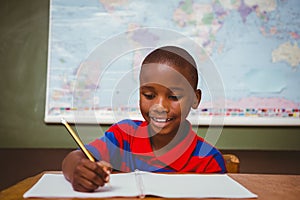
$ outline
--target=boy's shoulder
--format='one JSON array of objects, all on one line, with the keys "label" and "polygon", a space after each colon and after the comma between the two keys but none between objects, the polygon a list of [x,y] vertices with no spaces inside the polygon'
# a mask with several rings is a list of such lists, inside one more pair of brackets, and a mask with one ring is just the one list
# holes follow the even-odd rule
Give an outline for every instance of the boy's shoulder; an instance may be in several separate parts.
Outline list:
[{"label": "boy's shoulder", "polygon": [[145,122],[141,120],[123,119],[125,120],[122,120],[114,124],[113,126],[118,125],[118,126],[123,125],[128,125],[134,127],[138,127],[140,126]]},{"label": "boy's shoulder", "polygon": [[201,154],[201,156],[207,156],[211,155],[220,154],[219,150],[213,145],[211,144],[201,137],[197,135],[196,137],[197,143],[196,141],[195,153]]},{"label": "boy's shoulder", "polygon": [[105,135],[107,138],[111,138],[111,140],[117,139],[120,143],[123,140],[128,140],[126,141],[133,139],[137,133],[138,132],[142,132],[140,131],[141,129],[139,128],[146,125],[146,121],[128,119],[124,119],[112,125],[109,129],[105,131]]},{"label": "boy's shoulder", "polygon": [[109,131],[118,131],[118,130],[122,132],[131,131],[137,130],[139,127],[144,126],[146,122],[145,121],[137,120],[127,119],[123,119],[125,120],[122,120],[112,125],[108,130]]}]

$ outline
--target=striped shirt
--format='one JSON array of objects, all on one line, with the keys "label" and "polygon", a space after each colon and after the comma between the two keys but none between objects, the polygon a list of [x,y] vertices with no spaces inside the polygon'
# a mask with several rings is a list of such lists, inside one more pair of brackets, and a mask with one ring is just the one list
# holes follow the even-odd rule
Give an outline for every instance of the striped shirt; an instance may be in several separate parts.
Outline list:
[{"label": "striped shirt", "polygon": [[153,151],[147,127],[148,123],[144,121],[130,120],[123,120],[113,125],[105,132],[104,136],[86,145],[87,149],[92,153],[97,160],[104,160],[112,164],[113,168],[116,170],[127,172],[133,171],[137,169],[145,171],[164,172],[187,172],[210,173],[225,173],[226,171],[225,163],[221,154],[216,148],[206,142],[193,131],[191,125],[187,134],[176,146],[172,148],[166,153],[159,156]]}]

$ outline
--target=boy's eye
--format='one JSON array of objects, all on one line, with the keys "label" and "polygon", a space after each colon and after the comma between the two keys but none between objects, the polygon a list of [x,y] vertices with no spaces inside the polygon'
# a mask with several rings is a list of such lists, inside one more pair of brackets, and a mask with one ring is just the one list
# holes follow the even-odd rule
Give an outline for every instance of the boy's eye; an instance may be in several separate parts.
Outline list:
[{"label": "boy's eye", "polygon": [[156,96],[153,94],[152,94],[143,93],[144,97],[147,99],[152,99]]},{"label": "boy's eye", "polygon": [[183,96],[177,95],[173,95],[169,96],[169,99],[176,101],[180,100],[182,97]]}]

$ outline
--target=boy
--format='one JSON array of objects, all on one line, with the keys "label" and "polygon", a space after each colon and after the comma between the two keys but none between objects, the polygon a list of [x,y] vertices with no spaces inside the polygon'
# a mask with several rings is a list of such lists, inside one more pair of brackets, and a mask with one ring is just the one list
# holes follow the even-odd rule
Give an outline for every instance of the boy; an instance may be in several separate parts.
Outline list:
[{"label": "boy", "polygon": [[140,73],[140,110],[145,121],[128,120],[124,120],[110,127],[102,138],[97,139],[86,146],[98,162],[92,162],[88,160],[80,150],[73,151],[65,158],[62,165],[62,169],[65,176],[72,184],[74,190],[83,191],[92,191],[103,185],[109,181],[109,175],[112,169],[129,172],[137,169],[146,171],[165,172],[187,172],[210,173],[224,173],[226,170],[223,158],[219,151],[207,143],[192,130],[191,125],[186,119],[189,113],[191,108],[196,109],[200,103],[201,97],[201,91],[197,88],[198,78],[198,74],[195,61],[189,53],[179,47],[171,46],[166,46],[155,50],[148,55],[143,61]]}]

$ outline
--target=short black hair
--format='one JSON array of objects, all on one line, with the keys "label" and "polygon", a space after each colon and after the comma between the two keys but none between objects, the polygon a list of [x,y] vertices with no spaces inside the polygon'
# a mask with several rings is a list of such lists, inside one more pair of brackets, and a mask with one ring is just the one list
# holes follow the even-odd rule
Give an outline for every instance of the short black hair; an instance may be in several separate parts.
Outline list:
[{"label": "short black hair", "polygon": [[146,56],[146,57],[142,63],[142,65],[146,64],[155,63],[163,64],[167,64],[171,66],[178,67],[178,68],[183,67],[188,68],[190,76],[193,82],[192,86],[195,90],[197,88],[198,80],[198,74],[197,67],[196,63],[194,59],[187,51],[182,48],[175,46],[166,46],[156,49]]}]

